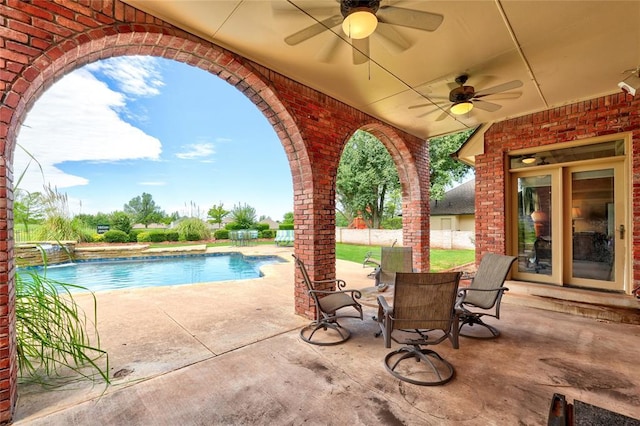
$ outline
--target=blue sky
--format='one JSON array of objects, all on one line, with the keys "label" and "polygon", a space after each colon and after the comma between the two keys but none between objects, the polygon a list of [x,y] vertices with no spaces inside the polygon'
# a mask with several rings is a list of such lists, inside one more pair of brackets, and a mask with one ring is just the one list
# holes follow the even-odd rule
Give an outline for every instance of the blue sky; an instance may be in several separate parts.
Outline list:
[{"label": "blue sky", "polygon": [[[18,188],[32,192],[41,191],[47,183],[68,195],[70,214],[117,211],[133,198],[145,192],[150,194],[163,211],[205,217],[208,209],[222,202],[228,211],[238,204],[247,204],[255,208],[258,217],[264,215],[281,221],[284,214],[293,211],[293,190],[290,170],[282,145],[268,121],[242,93],[219,78],[199,69],[178,62],[152,57],[117,57],[91,64],[69,74],[48,89],[29,112],[19,134],[18,141],[14,159],[14,175],[16,179],[27,170]],[[33,163],[28,166],[29,158],[25,150],[36,158],[42,169]]]}]

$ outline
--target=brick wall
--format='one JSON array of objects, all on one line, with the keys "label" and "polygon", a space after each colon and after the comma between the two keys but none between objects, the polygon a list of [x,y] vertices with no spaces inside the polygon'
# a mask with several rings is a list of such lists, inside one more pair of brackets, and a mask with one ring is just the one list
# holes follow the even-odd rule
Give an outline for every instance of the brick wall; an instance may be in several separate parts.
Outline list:
[{"label": "brick wall", "polygon": [[[11,422],[17,394],[14,297],[14,251],[12,205],[12,159],[18,130],[26,114],[42,93],[58,79],[83,65],[108,57],[135,54],[157,56],[182,62],[201,68],[233,85],[252,101],[270,122],[281,141],[292,171],[296,230],[295,251],[306,264],[311,279],[335,278],[334,186],[337,167],[344,144],[357,128],[369,131],[383,142],[395,161],[403,188],[404,242],[414,248],[414,263],[419,270],[428,270],[429,225],[428,220],[429,165],[427,144],[417,138],[395,129],[337,101],[237,55],[187,33],[116,0],[95,1],[83,0],[61,2],[0,0],[0,312],[0,422]],[[293,286],[297,313],[313,318],[314,312],[301,282],[301,277],[297,275]]]},{"label": "brick wall", "polygon": [[476,194],[484,194],[476,199],[476,233],[477,261],[486,252],[504,253],[506,249],[506,214],[505,175],[507,167],[506,160],[506,153],[513,150],[536,147],[626,132],[632,132],[632,150],[630,154],[632,171],[632,229],[633,289],[640,287],[640,144],[634,141],[640,140],[640,97],[633,97],[620,93],[578,103],[509,120],[495,124],[485,133],[485,153],[476,158]]}]

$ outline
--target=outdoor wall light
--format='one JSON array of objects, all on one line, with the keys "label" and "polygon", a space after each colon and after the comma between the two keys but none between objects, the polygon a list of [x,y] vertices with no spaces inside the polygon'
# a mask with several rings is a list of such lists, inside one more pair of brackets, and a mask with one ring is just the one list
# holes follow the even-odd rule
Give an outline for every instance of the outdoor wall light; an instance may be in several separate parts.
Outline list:
[{"label": "outdoor wall light", "polygon": [[526,156],[521,159],[522,163],[528,165],[534,164],[536,161],[536,157],[532,155],[528,156]]},{"label": "outdoor wall light", "polygon": [[460,101],[462,102],[457,102],[452,105],[450,109],[451,112],[456,115],[463,115],[469,113],[473,108],[473,103],[469,101]]},{"label": "outdoor wall light", "polygon": [[364,7],[362,8],[354,8],[352,12],[344,19],[342,26],[343,31],[349,38],[356,39],[362,39],[370,36],[376,29],[378,22],[376,15],[370,11],[371,9]]}]

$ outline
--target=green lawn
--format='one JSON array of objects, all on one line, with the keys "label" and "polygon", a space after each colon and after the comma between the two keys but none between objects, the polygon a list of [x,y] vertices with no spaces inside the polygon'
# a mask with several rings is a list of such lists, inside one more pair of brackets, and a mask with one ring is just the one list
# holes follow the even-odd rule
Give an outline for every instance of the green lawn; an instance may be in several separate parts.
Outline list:
[{"label": "green lawn", "polygon": [[[475,261],[475,250],[451,250],[433,249],[430,251],[431,271],[440,271],[449,269],[461,265],[473,262]],[[381,254],[380,246],[369,246],[337,243],[336,246],[336,256],[338,259],[362,263],[368,252],[372,252],[372,258],[380,260]]]}]

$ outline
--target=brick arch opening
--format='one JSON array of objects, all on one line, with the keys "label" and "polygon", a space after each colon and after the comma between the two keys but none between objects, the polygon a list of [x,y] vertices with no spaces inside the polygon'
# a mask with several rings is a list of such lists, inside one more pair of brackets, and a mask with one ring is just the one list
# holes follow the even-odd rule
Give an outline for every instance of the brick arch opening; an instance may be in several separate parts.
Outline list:
[{"label": "brick arch opening", "polygon": [[[429,205],[429,162],[428,145],[424,143],[417,147],[410,145],[406,139],[401,137],[392,127],[379,123],[367,123],[359,128],[376,137],[385,147],[392,157],[397,170],[402,189],[403,225],[403,245],[413,247],[413,263],[417,271],[429,271],[430,266],[429,255],[429,223],[428,219]],[[426,174],[420,174],[420,169],[427,170]],[[427,217],[426,222],[421,219]]]},{"label": "brick arch opening", "polygon": [[[15,83],[5,99],[4,117],[11,117],[5,121],[6,136],[3,146],[4,167],[5,174],[0,177],[1,197],[7,200],[6,209],[0,220],[0,229],[4,229],[1,249],[7,256],[0,263],[6,263],[3,295],[7,294],[6,306],[12,313],[15,305],[14,281],[15,267],[13,252],[12,223],[12,203],[8,201],[13,199],[13,155],[20,127],[31,107],[52,84],[70,72],[92,62],[116,56],[137,55],[153,56],[178,61],[204,70],[234,86],[255,104],[273,127],[282,144],[290,166],[294,190],[305,181],[303,177],[313,173],[302,137],[293,117],[280,100],[277,93],[258,69],[245,60],[206,42],[194,40],[192,36],[178,31],[169,31],[161,26],[148,26],[143,29],[126,26],[118,27],[121,32],[113,34],[105,29],[100,34],[95,30],[77,35],[74,41],[57,45],[36,58]],[[15,316],[6,327],[10,337],[4,347],[12,352],[0,355],[0,362],[9,365],[8,390],[11,396],[5,402],[6,411],[0,415],[0,422],[10,420],[17,396],[17,365],[15,347],[15,323]],[[313,200],[313,192],[308,197]]]}]

